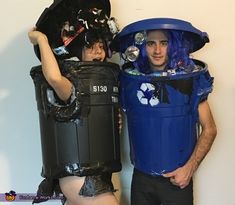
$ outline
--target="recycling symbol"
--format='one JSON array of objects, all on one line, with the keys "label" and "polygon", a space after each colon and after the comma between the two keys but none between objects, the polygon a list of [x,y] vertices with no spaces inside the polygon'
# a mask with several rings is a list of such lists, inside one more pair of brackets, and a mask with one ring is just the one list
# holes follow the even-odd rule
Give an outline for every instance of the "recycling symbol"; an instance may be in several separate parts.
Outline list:
[{"label": "recycling symbol", "polygon": [[159,103],[159,99],[154,95],[155,91],[155,86],[153,84],[149,83],[142,83],[139,90],[137,90],[137,97],[139,100],[141,104],[155,106]]}]

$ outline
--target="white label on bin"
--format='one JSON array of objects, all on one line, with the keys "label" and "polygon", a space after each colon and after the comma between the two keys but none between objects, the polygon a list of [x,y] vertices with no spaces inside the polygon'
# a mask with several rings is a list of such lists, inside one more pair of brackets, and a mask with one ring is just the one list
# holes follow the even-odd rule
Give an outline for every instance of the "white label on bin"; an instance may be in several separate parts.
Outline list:
[{"label": "white label on bin", "polygon": [[95,93],[102,92],[107,92],[108,89],[107,86],[103,85],[95,85],[92,87],[92,91]]}]

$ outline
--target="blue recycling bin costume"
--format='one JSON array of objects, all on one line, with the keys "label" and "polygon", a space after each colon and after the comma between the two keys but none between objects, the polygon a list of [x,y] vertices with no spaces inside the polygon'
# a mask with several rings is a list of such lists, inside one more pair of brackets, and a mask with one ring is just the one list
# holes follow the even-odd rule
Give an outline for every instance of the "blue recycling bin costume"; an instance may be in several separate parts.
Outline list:
[{"label": "blue recycling bin costume", "polygon": [[[131,161],[135,168],[140,171],[153,176],[158,176],[176,169],[184,165],[190,157],[193,151],[200,131],[199,127],[198,104],[206,99],[208,95],[212,90],[213,79],[208,72],[207,66],[204,62],[197,60],[193,60],[195,65],[192,69],[187,69],[183,67],[171,68],[166,70],[149,73],[142,73],[140,69],[135,67],[135,64],[127,65],[125,70],[123,70],[120,77],[121,83],[121,99],[123,110],[126,112],[129,136]],[[172,30],[182,32],[184,37],[191,45],[190,52],[196,51],[202,47],[209,41],[207,34],[200,31],[187,22],[182,20],[166,18],[154,18],[152,19],[147,19],[133,23],[125,27],[117,36],[114,44],[115,50],[125,55],[125,49],[129,46],[135,45],[135,38],[137,33],[142,31],[158,29],[165,30]]]}]

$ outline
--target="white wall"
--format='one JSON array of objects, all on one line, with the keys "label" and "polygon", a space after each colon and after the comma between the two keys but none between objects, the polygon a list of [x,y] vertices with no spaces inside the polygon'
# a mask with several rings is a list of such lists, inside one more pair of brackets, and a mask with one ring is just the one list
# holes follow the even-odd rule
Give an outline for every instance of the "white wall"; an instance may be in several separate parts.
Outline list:
[{"label": "white wall", "polygon": [[[194,54],[195,57],[208,63],[211,74],[215,77],[214,93],[210,95],[209,101],[218,127],[218,135],[211,151],[201,165],[195,177],[195,205],[235,205],[234,177],[235,169],[235,140],[234,136],[235,130],[235,113],[234,109],[235,105],[235,71],[233,67],[235,57],[234,50],[235,46],[234,37],[235,27],[232,21],[235,17],[235,4],[233,0],[214,1],[210,0],[185,0],[171,1],[143,0],[111,0],[112,6],[112,15],[117,18],[121,28],[131,22],[145,18],[156,17],[169,17],[183,19],[190,22],[201,30],[209,34],[211,42]],[[0,37],[1,41],[0,46],[0,155],[0,194],[13,190],[19,193],[35,193],[38,185],[41,180],[40,174],[41,168],[41,156],[38,117],[33,84],[29,74],[31,67],[39,63],[34,54],[32,48],[27,38],[27,32],[34,24],[44,8],[50,4],[52,0],[37,1],[23,0],[5,1],[1,0],[2,4],[0,8],[0,26],[1,30]],[[120,175],[121,197],[123,205],[127,205],[129,195],[131,174],[131,168],[128,157],[128,142],[125,129],[122,139],[122,144],[124,167]],[[119,187],[118,175],[115,176],[115,182]],[[60,202],[52,202],[56,204],[60,204]],[[10,204],[18,204],[14,202]]]}]

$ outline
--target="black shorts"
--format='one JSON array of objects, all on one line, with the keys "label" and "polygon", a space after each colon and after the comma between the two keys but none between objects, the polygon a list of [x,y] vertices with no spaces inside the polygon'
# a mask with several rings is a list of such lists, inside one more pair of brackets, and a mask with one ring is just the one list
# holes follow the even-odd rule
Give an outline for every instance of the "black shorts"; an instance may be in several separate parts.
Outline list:
[{"label": "black shorts", "polygon": [[90,197],[98,195],[104,193],[111,192],[115,192],[111,179],[112,175],[111,173],[103,173],[99,175],[86,176],[85,179],[84,183],[79,193],[79,195],[87,197]]},{"label": "black shorts", "polygon": [[168,178],[165,178],[161,176],[154,176],[148,175],[139,171],[135,169],[133,175],[131,187],[131,204],[134,205],[193,205],[193,184],[192,179],[190,182],[188,186],[183,189],[179,187],[172,184]]}]

